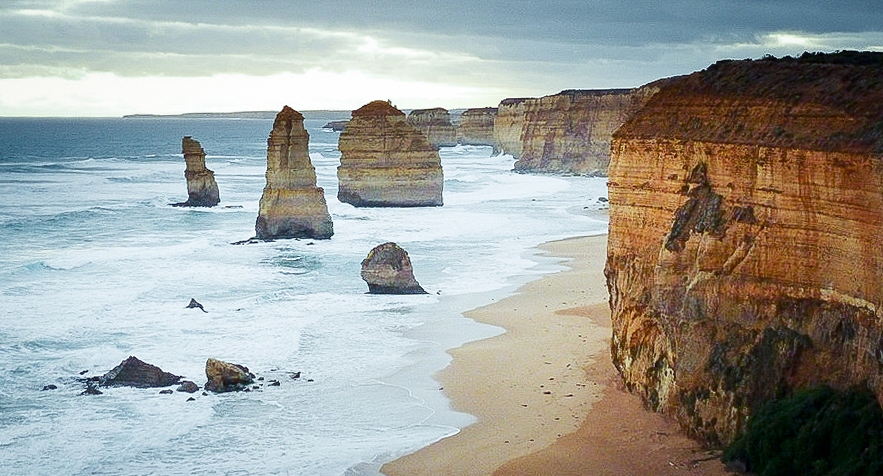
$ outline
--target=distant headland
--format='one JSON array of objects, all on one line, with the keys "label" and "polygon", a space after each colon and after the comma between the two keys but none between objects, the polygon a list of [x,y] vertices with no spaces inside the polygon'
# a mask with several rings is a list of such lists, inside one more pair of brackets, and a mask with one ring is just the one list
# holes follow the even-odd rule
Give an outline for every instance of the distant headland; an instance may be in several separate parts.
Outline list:
[{"label": "distant headland", "polygon": [[[140,114],[124,115],[122,119],[168,119],[172,118],[185,119],[261,119],[274,120],[279,111],[241,111],[237,112],[197,112],[189,113],[164,115],[160,114]],[[350,117],[351,111],[347,110],[315,110],[311,111],[301,111],[305,119],[326,120],[332,120]]]}]

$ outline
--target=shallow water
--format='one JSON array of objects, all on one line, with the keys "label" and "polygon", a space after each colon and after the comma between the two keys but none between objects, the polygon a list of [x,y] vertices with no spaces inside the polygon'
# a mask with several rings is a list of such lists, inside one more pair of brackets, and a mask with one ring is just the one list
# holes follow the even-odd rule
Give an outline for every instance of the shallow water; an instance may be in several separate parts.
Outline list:
[{"label": "shallow water", "polygon": [[[507,293],[524,278],[555,270],[554,260],[537,258],[532,248],[548,240],[605,232],[603,215],[581,213],[601,206],[597,198],[606,195],[605,179],[511,174],[512,157],[491,155],[490,147],[459,147],[441,149],[445,177],[444,208],[357,209],[336,200],[337,135],[320,129],[324,121],[307,121],[312,158],[334,222],[335,234],[331,241],[290,240],[235,246],[230,243],[251,237],[264,182],[266,138],[273,123],[262,120],[134,119],[0,119],[0,342],[0,457],[8,474],[374,474],[381,463],[455,432],[473,417],[452,411],[430,375],[447,363],[446,348],[500,331],[463,318],[460,313]],[[213,357],[246,365],[257,375],[283,383],[251,392],[216,395],[158,394],[158,389],[110,388],[98,396],[80,396],[79,372],[101,375],[131,355],[203,385],[205,359]],[[359,276],[360,262],[374,245],[393,240],[409,252],[417,279],[431,294],[418,296],[370,296]],[[220,188],[221,206],[210,209],[175,208],[167,205],[187,199],[179,141],[188,134],[201,142]],[[202,303],[209,313],[184,308],[192,296]],[[58,390],[41,391],[48,384],[58,385]]]}]

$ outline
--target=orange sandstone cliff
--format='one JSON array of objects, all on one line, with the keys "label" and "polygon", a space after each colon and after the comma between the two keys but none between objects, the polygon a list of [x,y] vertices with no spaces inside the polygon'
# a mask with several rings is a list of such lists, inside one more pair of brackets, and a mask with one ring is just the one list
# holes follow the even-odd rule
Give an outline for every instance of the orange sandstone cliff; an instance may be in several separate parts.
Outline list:
[{"label": "orange sandstone cliff", "polygon": [[466,145],[487,145],[491,146],[495,145],[494,134],[494,123],[497,112],[497,108],[489,107],[484,108],[471,108],[466,110],[461,114],[458,132],[458,143]]},{"label": "orange sandstone cliff", "polygon": [[522,150],[522,144],[521,137],[524,120],[524,111],[525,103],[529,98],[508,98],[501,101],[498,107],[498,111],[494,121],[494,145],[496,152],[512,155],[516,159],[520,157]]},{"label": "orange sandstone cliff", "polygon": [[567,90],[557,94],[524,101],[522,127],[520,135],[521,147],[514,169],[518,172],[560,173],[590,175],[605,175],[608,167],[612,134],[659,89],[652,84],[642,88],[601,90]]},{"label": "orange sandstone cliff", "polygon": [[268,139],[266,183],[259,205],[259,215],[256,222],[256,236],[260,239],[293,238],[304,238],[327,239],[333,235],[333,225],[324,196],[324,190],[317,186],[317,177],[309,156],[308,147],[309,135],[303,125],[303,115],[286,105],[277,115]]},{"label": "orange sandstone cliff", "polygon": [[452,124],[449,112],[445,108],[440,108],[422,109],[417,109],[410,111],[407,117],[407,122],[425,134],[430,142],[437,147],[444,146],[455,146],[457,143],[457,127]]},{"label": "orange sandstone cliff", "polygon": [[443,173],[437,148],[429,142],[425,135],[407,122],[405,114],[386,101],[374,101],[352,112],[352,118],[339,138],[340,162],[338,169],[339,188],[338,200],[359,207],[393,207],[442,206]]},{"label": "orange sandstone cliff", "polygon": [[609,173],[610,224],[606,273],[613,321],[612,357],[628,388],[641,396],[650,408],[673,416],[692,435],[711,445],[730,442],[761,402],[805,387],[826,384],[838,388],[866,384],[883,402],[883,54],[846,52],[837,54],[805,54],[799,59],[721,61],[702,71],[670,81],[614,135]]}]

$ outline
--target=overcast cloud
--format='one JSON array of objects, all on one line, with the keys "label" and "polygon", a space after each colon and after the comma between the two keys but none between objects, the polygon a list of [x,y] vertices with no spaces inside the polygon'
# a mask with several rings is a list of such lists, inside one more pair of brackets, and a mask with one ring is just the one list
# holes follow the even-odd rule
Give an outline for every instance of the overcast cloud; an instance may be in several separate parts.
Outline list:
[{"label": "overcast cloud", "polygon": [[287,103],[298,109],[334,108],[353,109],[373,99],[392,99],[401,107],[462,107],[495,105],[505,97],[546,95],[568,88],[632,87],[666,76],[690,73],[722,58],[742,58],[849,49],[883,50],[883,2],[872,0],[837,2],[793,1],[660,1],[464,0],[319,1],[147,0],[5,0],[0,8],[0,115],[107,115],[278,108]]}]

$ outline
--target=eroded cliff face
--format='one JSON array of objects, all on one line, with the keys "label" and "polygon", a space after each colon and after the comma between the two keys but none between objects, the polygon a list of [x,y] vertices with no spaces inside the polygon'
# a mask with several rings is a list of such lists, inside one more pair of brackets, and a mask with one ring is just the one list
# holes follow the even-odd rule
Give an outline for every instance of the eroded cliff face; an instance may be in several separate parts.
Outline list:
[{"label": "eroded cliff face", "polygon": [[518,172],[558,173],[593,175],[605,175],[609,164],[611,139],[613,132],[641,107],[659,89],[654,84],[635,89],[587,90],[567,90],[558,94],[524,101],[521,137],[521,151],[513,168]]},{"label": "eroded cliff face", "polygon": [[417,109],[413,110],[407,115],[407,122],[425,134],[429,142],[437,147],[446,146],[455,146],[457,143],[457,128],[452,124],[449,112],[443,108],[434,108],[430,109]]},{"label": "eroded cliff face", "polygon": [[393,207],[442,206],[443,173],[437,149],[428,140],[426,136],[407,122],[405,114],[386,101],[373,101],[352,113],[352,118],[339,139],[339,148],[341,155],[338,171],[339,187],[338,200],[360,207]]},{"label": "eroded cliff face", "polygon": [[182,140],[182,151],[186,165],[184,174],[187,183],[188,195],[187,201],[175,204],[175,206],[194,207],[212,207],[220,203],[218,186],[215,180],[213,171],[206,168],[205,160],[206,154],[200,143],[189,136],[185,136]]},{"label": "eroded cliff face", "polygon": [[640,395],[650,408],[674,416],[690,434],[711,445],[730,442],[759,403],[803,387],[826,384],[839,388],[865,384],[883,401],[883,158],[883,55],[810,55],[796,59],[721,62],[701,72],[669,82],[615,134],[609,174],[610,224],[606,273],[613,321],[612,356],[628,388]]},{"label": "eroded cliff face", "polygon": [[311,163],[308,150],[309,135],[303,125],[303,115],[286,105],[277,116],[268,139],[266,183],[259,205],[259,215],[256,222],[256,236],[260,239],[293,238],[303,238],[326,239],[333,235],[333,226],[324,196],[324,190],[317,186],[315,169]]},{"label": "eroded cliff face", "polygon": [[508,98],[500,102],[497,114],[494,119],[494,143],[495,151],[499,153],[509,154],[518,160],[522,151],[522,143],[521,136],[524,123],[524,111],[525,103],[529,98]]},{"label": "eroded cliff face", "polygon": [[464,111],[460,117],[460,122],[458,130],[458,143],[466,145],[486,145],[491,146],[495,145],[494,132],[494,123],[497,112],[497,108],[489,107],[484,108],[471,108]]}]

